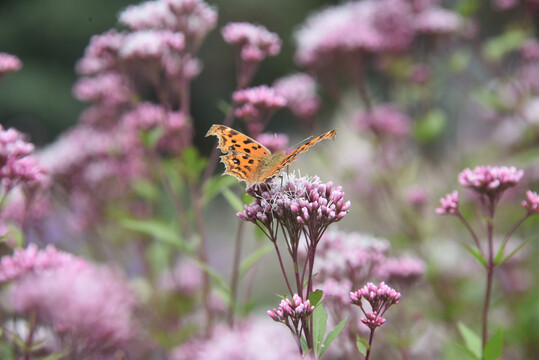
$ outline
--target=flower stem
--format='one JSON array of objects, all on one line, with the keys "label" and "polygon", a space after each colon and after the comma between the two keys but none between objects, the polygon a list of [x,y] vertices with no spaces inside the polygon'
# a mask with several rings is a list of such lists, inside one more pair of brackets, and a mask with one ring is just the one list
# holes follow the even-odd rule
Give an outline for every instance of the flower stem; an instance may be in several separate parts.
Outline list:
[{"label": "flower stem", "polygon": [[370,333],[369,340],[368,348],[365,356],[365,360],[368,360],[370,356],[371,351],[374,337],[375,329],[376,328],[372,328]]},{"label": "flower stem", "polygon": [[234,250],[234,254],[232,275],[230,289],[231,287],[230,301],[230,305],[228,322],[230,327],[233,328],[234,324],[234,318],[236,303],[238,283],[241,252],[243,237],[244,222],[240,220],[238,227]]},{"label": "flower stem", "polygon": [[494,202],[490,202],[489,211],[489,217],[487,221],[487,236],[488,244],[487,275],[487,279],[485,296],[483,309],[482,320],[482,348],[483,350],[487,342],[488,332],[488,314],[491,294],[492,288],[492,284],[494,269],[494,250],[493,229],[494,209],[495,205]]}]

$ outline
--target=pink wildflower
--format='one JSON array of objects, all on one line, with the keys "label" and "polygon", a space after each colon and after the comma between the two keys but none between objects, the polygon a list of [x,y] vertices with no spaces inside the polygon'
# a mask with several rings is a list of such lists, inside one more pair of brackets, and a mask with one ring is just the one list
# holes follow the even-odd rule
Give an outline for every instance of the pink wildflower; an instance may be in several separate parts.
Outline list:
[{"label": "pink wildflower", "polygon": [[[401,296],[401,294],[388,286],[383,282],[382,282],[377,286],[369,282],[362,288],[354,292],[350,292],[351,303],[360,307],[365,316],[365,317],[360,320],[368,327],[373,330],[382,325],[386,320],[383,316],[388,309],[393,305],[399,303]],[[365,309],[362,300],[363,299],[371,305],[371,312]]]},{"label": "pink wildflower", "polygon": [[530,191],[532,190],[528,190],[526,193],[527,200],[522,201],[522,205],[530,214],[533,213],[539,213],[539,195],[535,192]]},{"label": "pink wildflower", "polygon": [[320,99],[316,92],[316,82],[310,75],[303,73],[297,73],[279,79],[274,83],[273,87],[277,93],[286,99],[287,105],[295,116],[302,118],[310,118],[318,112],[320,105]]},{"label": "pink wildflower", "polygon": [[475,192],[481,195],[496,196],[500,195],[507,189],[516,185],[523,176],[524,172],[514,167],[477,166],[472,170],[468,168],[463,170],[458,177],[459,182],[462,186],[470,188]]},{"label": "pink wildflower", "polygon": [[286,134],[282,134],[262,133],[256,137],[256,140],[267,148],[273,153],[280,151],[286,151],[288,147],[289,142],[289,138]]},{"label": "pink wildflower", "polygon": [[370,111],[363,112],[356,119],[357,126],[362,130],[368,130],[380,137],[391,136],[399,137],[406,136],[410,130],[410,120],[408,116],[393,104],[383,104],[377,106]]},{"label": "pink wildflower", "polygon": [[264,120],[269,114],[275,110],[286,106],[286,102],[285,98],[277,94],[274,89],[263,84],[262,86],[254,87],[234,92],[233,97],[234,102],[242,105],[235,110],[236,117],[242,118],[248,121],[257,121]]},{"label": "pink wildflower", "polygon": [[463,27],[464,21],[462,17],[458,14],[449,10],[434,6],[428,8],[416,15],[414,22],[415,29],[420,33],[439,35],[456,33],[458,31]]},{"label": "pink wildflower", "polygon": [[244,22],[242,23],[229,23],[220,31],[226,43],[228,43],[239,47],[241,59],[246,62],[259,62],[268,56],[275,56],[280,52],[281,46],[281,41],[277,34],[268,31],[264,26]]},{"label": "pink wildflower", "polygon": [[457,192],[456,190],[451,193],[445,195],[444,197],[440,199],[440,204],[442,205],[435,210],[437,214],[453,214],[457,213],[458,209],[459,200],[458,197],[458,190]]},{"label": "pink wildflower", "polygon": [[4,74],[6,73],[20,70],[22,67],[22,62],[17,56],[2,52],[0,52],[0,77]]}]

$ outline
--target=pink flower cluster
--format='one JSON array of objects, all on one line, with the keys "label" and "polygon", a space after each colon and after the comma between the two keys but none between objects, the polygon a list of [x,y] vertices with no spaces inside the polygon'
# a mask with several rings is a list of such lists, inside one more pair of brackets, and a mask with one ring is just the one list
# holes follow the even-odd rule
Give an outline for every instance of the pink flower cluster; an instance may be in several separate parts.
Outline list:
[{"label": "pink flower cluster", "polygon": [[16,280],[30,273],[39,274],[46,270],[60,268],[64,266],[68,266],[72,269],[83,269],[89,265],[84,260],[76,257],[71,254],[57,250],[54,246],[50,245],[43,250],[39,250],[35,244],[31,244],[25,249],[16,249],[12,256],[3,256],[0,260],[0,282],[3,282]]},{"label": "pink flower cluster", "polygon": [[297,73],[279,79],[274,83],[273,87],[276,93],[285,99],[288,107],[289,107],[293,114],[301,119],[308,119],[313,117],[318,111],[320,107],[320,99],[316,92],[316,82],[310,75],[303,73]]},{"label": "pink flower cluster", "polygon": [[464,169],[458,176],[459,183],[463,186],[471,189],[479,195],[498,196],[510,187],[514,187],[520,180],[524,174],[523,170],[519,170],[514,167],[478,166],[472,170],[468,168]]},{"label": "pink flower cluster", "polygon": [[440,199],[440,204],[442,205],[435,210],[437,214],[453,214],[457,213],[458,209],[459,200],[458,195],[458,190],[457,192],[456,190],[451,193],[445,195],[444,197]]},{"label": "pink flower cluster", "polygon": [[17,130],[10,128],[5,131],[0,124],[0,179],[3,187],[4,195],[18,185],[23,185],[26,189],[31,190],[46,186],[48,179],[43,168],[38,163],[35,158],[28,156],[34,151],[34,145],[25,141],[22,135]]},{"label": "pink flower cluster", "polygon": [[335,187],[331,181],[323,185],[317,176],[310,179],[305,177],[296,178],[292,175],[287,175],[283,173],[281,178],[276,178],[269,182],[248,188],[247,193],[255,198],[253,203],[244,206],[244,211],[237,213],[238,217],[243,220],[255,223],[259,221],[270,227],[274,219],[283,223],[293,223],[305,225],[311,230],[325,230],[329,224],[340,220],[348,214],[351,203],[343,199],[345,194],[340,186]]},{"label": "pink flower cluster", "polygon": [[237,324],[232,328],[224,325],[215,326],[214,335],[207,339],[193,338],[173,350],[170,355],[170,360],[250,360],[254,359],[267,360],[280,360],[284,359],[297,360],[303,359],[291,337],[283,331],[278,324],[261,319],[248,318]]},{"label": "pink flower cluster", "polygon": [[402,137],[408,135],[411,121],[408,116],[393,104],[383,104],[377,106],[371,110],[363,112],[357,117],[356,122],[357,125],[360,130],[367,130],[379,137],[385,137],[389,136],[398,137]]},{"label": "pink flower cluster", "polygon": [[539,213],[539,195],[535,192],[530,191],[532,190],[528,190],[526,193],[527,200],[522,201],[522,205],[530,214],[535,213]]},{"label": "pink flower cluster", "polygon": [[22,62],[17,56],[2,52],[0,52],[0,77],[6,73],[20,70],[22,67]]},{"label": "pink flower cluster", "polygon": [[309,17],[295,35],[297,47],[296,59],[301,65],[311,67],[318,67],[330,64],[337,56],[357,53],[361,51],[375,53],[396,52],[404,50],[411,44],[417,34],[421,33],[430,34],[443,34],[454,33],[462,26],[463,20],[461,16],[432,4],[413,9],[408,1],[401,0],[361,1],[348,2],[337,6],[329,7]]},{"label": "pink flower cluster", "polygon": [[282,300],[278,307],[267,311],[268,314],[274,321],[279,322],[286,324],[292,323],[307,319],[311,315],[315,308],[315,307],[311,305],[309,300],[303,301],[300,295],[294,294],[292,300],[287,298]]},{"label": "pink flower cluster", "polygon": [[[382,325],[386,320],[383,316],[388,309],[393,305],[399,303],[401,296],[401,294],[382,282],[377,286],[369,282],[362,288],[354,292],[350,292],[350,297],[351,303],[360,307],[365,316],[361,320],[366,326],[373,330]],[[366,310],[362,301],[363,299],[371,305],[371,312]]]},{"label": "pink flower cluster", "polygon": [[286,151],[289,145],[289,140],[288,135],[284,134],[263,133],[255,137],[257,141],[264,146],[273,153],[280,151]]},{"label": "pink flower cluster", "polygon": [[26,249],[16,250],[13,256],[4,256],[0,262],[0,281],[15,281],[16,285],[10,290],[11,305],[16,312],[24,315],[37,314],[40,325],[50,325],[57,335],[67,341],[63,344],[76,355],[78,350],[97,355],[112,352],[133,338],[135,330],[131,315],[135,304],[135,299],[123,280],[113,271],[107,268],[96,266],[82,259],[58,250],[51,246],[39,251],[35,245],[29,245]]},{"label": "pink flower cluster", "polygon": [[[325,234],[318,246],[315,267],[317,287],[323,290],[325,297],[332,297],[326,302],[326,306],[342,308],[348,301],[348,295],[352,288],[356,288],[362,284],[368,279],[373,277],[380,280],[395,282],[402,286],[409,286],[422,277],[425,271],[425,265],[423,261],[409,256],[397,258],[389,256],[389,241],[364,234],[337,232],[333,231]],[[302,257],[307,255],[301,252]],[[333,300],[337,300],[336,304]]]},{"label": "pink flower cluster", "polygon": [[249,122],[260,122],[265,120],[276,110],[286,106],[286,99],[280,95],[272,88],[265,85],[239,90],[233,93],[233,101],[240,106],[235,111],[235,116],[243,119]]},{"label": "pink flower cluster", "polygon": [[222,28],[221,33],[225,41],[230,44],[237,46],[240,52],[241,59],[246,62],[260,62],[268,56],[275,56],[280,52],[281,46],[281,41],[277,34],[268,31],[266,27],[243,22],[231,23]]},{"label": "pink flower cluster", "polygon": [[175,31],[182,32],[186,37],[190,46],[200,42],[217,24],[217,14],[216,10],[202,0],[156,0],[154,1],[148,1],[138,5],[129,5],[119,16],[120,22],[126,25],[133,31],[152,29],[168,29]]}]

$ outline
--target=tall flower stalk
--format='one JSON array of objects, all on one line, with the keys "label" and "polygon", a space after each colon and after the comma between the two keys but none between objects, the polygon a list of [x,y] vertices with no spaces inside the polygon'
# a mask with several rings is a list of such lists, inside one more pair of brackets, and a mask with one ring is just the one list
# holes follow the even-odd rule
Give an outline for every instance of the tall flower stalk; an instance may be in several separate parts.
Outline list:
[{"label": "tall flower stalk", "polygon": [[[273,243],[284,279],[286,283],[289,293],[292,298],[308,299],[313,292],[313,271],[317,245],[325,232],[330,225],[342,219],[349,212],[350,202],[344,200],[344,193],[340,186],[333,186],[332,182],[323,184],[318,177],[309,178],[305,177],[300,178],[282,173],[280,177],[276,178],[269,182],[253,186],[246,191],[255,198],[251,204],[244,207],[244,211],[237,214],[240,219],[254,223],[264,234]],[[304,335],[308,349],[313,349],[313,325],[308,316],[303,316],[298,319],[299,323],[292,332],[296,335]],[[281,232],[287,250],[293,264],[293,275],[286,271],[278,239]],[[300,243],[305,246],[307,256],[303,262],[299,252]],[[303,351],[299,343],[299,352]]]},{"label": "tall flower stalk", "polygon": [[521,203],[527,211],[510,229],[501,244],[497,248],[494,242],[494,228],[496,208],[504,192],[508,189],[517,185],[525,172],[512,167],[477,166],[473,170],[465,169],[458,176],[459,182],[462,186],[470,189],[479,200],[480,210],[485,219],[486,240],[482,241],[468,221],[459,210],[459,196],[456,190],[440,199],[440,206],[435,210],[439,214],[456,216],[465,226],[473,238],[475,248],[467,246],[468,250],[482,263],[486,271],[486,284],[482,315],[482,344],[483,350],[488,340],[488,316],[491,300],[494,270],[515,253],[515,251],[505,256],[505,249],[510,238],[515,231],[527,218],[536,213],[539,206],[539,197],[535,192],[527,191],[527,199]]}]

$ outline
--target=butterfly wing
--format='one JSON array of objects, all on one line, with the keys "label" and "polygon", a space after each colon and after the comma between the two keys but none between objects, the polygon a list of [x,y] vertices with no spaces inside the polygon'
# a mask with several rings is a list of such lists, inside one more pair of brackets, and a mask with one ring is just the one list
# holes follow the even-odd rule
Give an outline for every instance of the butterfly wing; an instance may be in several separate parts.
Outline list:
[{"label": "butterfly wing", "polygon": [[216,135],[219,140],[218,148],[224,153],[228,153],[232,151],[244,153],[256,157],[264,157],[271,154],[268,149],[253,139],[233,129],[223,125],[213,125],[209,130],[205,136]]},{"label": "butterfly wing", "polygon": [[264,160],[263,158],[255,157],[246,154],[238,151],[233,151],[221,156],[221,160],[224,164],[226,169],[223,175],[228,174],[233,176],[241,181],[245,181],[249,187],[250,186],[258,182],[257,174]]},{"label": "butterfly wing", "polygon": [[264,180],[279,173],[283,168],[293,162],[297,156],[299,154],[306,151],[311,147],[317,143],[323,140],[328,139],[334,139],[336,135],[337,130],[335,129],[312,139],[306,143],[302,145],[297,148],[284,158],[276,159],[278,162],[276,164],[272,164],[271,165],[272,161],[268,161],[268,165],[260,177],[260,181]]},{"label": "butterfly wing", "polygon": [[225,171],[223,175],[229,174],[241,181],[245,181],[249,187],[258,181],[260,170],[266,159],[272,155],[268,149],[253,139],[235,130],[223,125],[213,125],[206,134],[206,136],[214,135],[218,137],[219,141],[218,148],[225,154],[221,156],[221,160],[225,165]]}]

